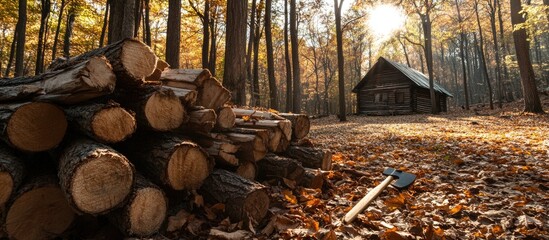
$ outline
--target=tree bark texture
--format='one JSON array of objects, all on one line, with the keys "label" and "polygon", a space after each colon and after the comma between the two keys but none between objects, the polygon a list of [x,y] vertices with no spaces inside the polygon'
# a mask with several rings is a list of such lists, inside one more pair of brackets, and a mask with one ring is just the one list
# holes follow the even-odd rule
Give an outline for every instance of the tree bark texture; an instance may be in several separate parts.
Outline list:
[{"label": "tree bark texture", "polygon": [[235,0],[228,0],[227,3],[226,38],[225,57],[225,61],[223,81],[224,86],[228,88],[232,95],[232,98],[235,103],[241,105],[245,105],[246,101],[245,86],[246,79],[245,56],[246,51],[245,47],[246,39],[247,8],[248,10],[247,1]]},{"label": "tree bark texture", "polygon": [[166,62],[173,68],[179,68],[180,64],[180,41],[181,35],[181,0],[169,0],[168,21],[167,29],[166,46]]}]

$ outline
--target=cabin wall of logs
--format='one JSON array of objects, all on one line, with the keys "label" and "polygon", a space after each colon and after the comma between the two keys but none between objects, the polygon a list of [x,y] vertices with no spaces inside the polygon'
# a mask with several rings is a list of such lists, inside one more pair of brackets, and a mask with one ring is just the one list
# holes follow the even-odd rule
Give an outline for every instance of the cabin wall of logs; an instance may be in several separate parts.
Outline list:
[{"label": "cabin wall of logs", "polygon": [[166,63],[156,57],[149,47],[137,40],[127,39],[67,60],[52,63],[47,72],[38,76],[0,79],[0,221],[0,236],[16,239],[41,239],[72,236],[80,236],[78,226],[88,222],[106,221],[124,236],[146,237],[166,230],[166,223],[175,206],[189,206],[198,195],[208,204],[224,204],[223,214],[233,222],[260,223],[266,215],[270,202],[268,191],[269,184],[282,181],[290,181],[308,188],[323,188],[323,170],[331,169],[331,152],[316,148],[307,140],[310,124],[306,115],[230,106],[230,92],[206,69],[170,69]]}]

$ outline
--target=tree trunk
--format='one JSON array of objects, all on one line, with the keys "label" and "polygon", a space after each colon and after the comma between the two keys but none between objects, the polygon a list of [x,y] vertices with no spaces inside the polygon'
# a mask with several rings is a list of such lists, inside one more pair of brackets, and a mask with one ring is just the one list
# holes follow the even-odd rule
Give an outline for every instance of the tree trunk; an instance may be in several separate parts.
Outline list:
[{"label": "tree trunk", "polygon": [[4,209],[3,208],[10,198],[11,195],[18,189],[22,182],[25,176],[25,169],[22,160],[18,158],[12,150],[0,143],[0,184],[3,188],[0,188],[0,209]]},{"label": "tree trunk", "polygon": [[99,48],[103,47],[104,45],[105,35],[107,28],[108,23],[108,19],[110,2],[111,1],[113,0],[107,0],[105,11],[102,28],[99,43]]},{"label": "tree trunk", "polygon": [[75,17],[74,9],[70,9],[68,13],[68,15],[65,33],[64,37],[63,54],[63,55],[65,59],[69,59],[70,57],[70,41],[72,34]]},{"label": "tree trunk", "polygon": [[[544,112],[542,108],[536,85],[535,78],[529,54],[529,43],[525,29],[520,29],[513,32],[513,37],[515,42],[515,46],[520,73],[522,81],[524,100],[524,112],[540,113]],[[526,21],[520,13],[522,9],[521,2],[520,0],[510,0],[511,10],[511,17],[513,25],[524,23]]]},{"label": "tree trunk", "polygon": [[490,106],[490,109],[494,109],[493,103],[492,92],[492,88],[488,73],[488,69],[487,69],[485,56],[484,51],[484,43],[483,36],[482,27],[480,23],[480,20],[478,12],[478,0],[475,0],[475,12],[477,20],[477,24],[479,29],[480,45],[480,54],[484,76],[488,89],[488,94]]},{"label": "tree trunk", "polygon": [[67,123],[65,115],[60,108],[50,103],[31,102],[29,103],[5,104],[0,104],[0,138],[12,146],[22,151],[31,152],[39,152],[49,150],[55,147],[60,143],[64,136],[67,128]]},{"label": "tree trunk", "polygon": [[209,56],[210,34],[209,28],[210,18],[210,0],[205,0],[204,4],[203,19],[203,23],[202,30],[203,34],[202,49],[202,68],[207,69],[209,66]]},{"label": "tree trunk", "polygon": [[431,113],[436,114],[440,112],[438,105],[439,105],[437,100],[434,88],[434,71],[433,67],[432,44],[432,36],[431,29],[432,25],[429,13],[421,14],[421,19],[423,28],[425,48],[425,60],[427,64],[428,75],[429,79],[430,98],[431,104]]},{"label": "tree trunk", "polygon": [[43,48],[45,48],[44,44],[44,39],[45,29],[47,25],[47,20],[49,16],[50,12],[51,2],[50,0],[41,0],[41,19],[38,40],[37,52],[37,57],[35,67],[35,75],[37,75],[44,71],[44,61]]},{"label": "tree trunk", "polygon": [[131,190],[134,180],[134,170],[132,165],[126,157],[107,146],[84,138],[73,139],[69,145],[64,148],[59,160],[58,174],[61,186],[69,203],[77,212],[95,215],[104,214],[122,205],[127,198]]},{"label": "tree trunk", "polygon": [[[266,0],[265,13],[265,37],[267,52],[267,70],[268,74],[269,90],[270,102],[269,107],[272,109],[279,109],[277,88],[275,74],[275,69],[273,48],[271,28],[271,16],[272,0]],[[318,91],[317,94],[318,97]]]},{"label": "tree trunk", "polygon": [[59,35],[61,26],[61,21],[62,23],[64,9],[66,5],[66,4],[65,0],[61,0],[61,3],[59,11],[59,16],[55,33],[54,41],[52,49],[52,60],[53,62],[56,58],[57,48]]},{"label": "tree trunk", "polygon": [[138,36],[139,30],[141,23],[141,19],[143,7],[143,0],[134,0],[135,3],[134,8],[134,28],[133,37],[137,38]]},{"label": "tree trunk", "polygon": [[179,127],[183,122],[186,117],[186,112],[178,97],[169,89],[163,88],[158,85],[144,85],[133,89],[119,89],[117,93],[116,99],[122,106],[135,112],[139,130],[140,129],[146,129],[163,132],[173,130]]},{"label": "tree trunk", "polygon": [[122,148],[122,152],[131,159],[136,166],[138,170],[155,183],[159,185],[165,186],[173,190],[191,190],[198,189],[202,184],[205,178],[210,174],[213,164],[207,157],[206,153],[196,144],[173,134],[155,135],[150,135],[142,134],[134,137],[125,142]]},{"label": "tree trunk", "polygon": [[305,173],[305,169],[302,167],[301,163],[294,159],[278,156],[271,153],[268,153],[263,160],[258,162],[258,176],[260,179],[267,180],[275,178],[280,180],[285,179],[292,180],[297,182],[301,181]]},{"label": "tree trunk", "polygon": [[[251,106],[261,106],[260,98],[259,75],[259,46],[262,33],[261,32],[261,10],[257,8],[256,13],[257,17],[255,25],[254,44],[253,49],[254,53],[253,64],[253,69],[252,90],[251,92],[253,100]],[[262,4],[262,0],[260,0],[259,6]]]},{"label": "tree trunk", "polygon": [[255,20],[257,8],[256,0],[252,0],[251,12],[250,17],[250,26],[249,30],[248,43],[246,57],[246,71],[247,81],[250,86],[251,97],[251,101],[249,105],[254,106],[255,106],[254,100],[254,88],[252,72],[252,58],[255,41],[255,37],[256,33],[254,32],[256,28],[255,29],[256,22]]},{"label": "tree trunk", "polygon": [[137,40],[127,39],[106,46],[102,48],[95,49],[91,51],[72,58],[67,61],[61,61],[53,62],[49,67],[50,70],[59,70],[79,63],[93,57],[101,56],[105,56],[109,61],[117,78],[117,85],[139,85],[143,83],[143,79],[153,73],[155,69],[157,57],[148,46]]},{"label": "tree trunk", "polygon": [[503,105],[503,91],[501,79],[501,72],[500,61],[501,61],[500,57],[499,46],[497,37],[496,20],[496,11],[497,5],[496,0],[490,0],[489,6],[490,22],[492,32],[492,36],[495,56],[496,66],[495,72],[496,76],[496,80],[498,89],[497,88],[498,96],[498,107],[501,109]]},{"label": "tree trunk", "polygon": [[145,7],[144,30],[144,41],[148,46],[152,46],[151,34],[150,21],[150,0],[144,0],[145,2]]},{"label": "tree trunk", "polygon": [[[505,58],[508,54],[508,49],[505,36],[504,37],[503,17],[501,9],[501,4],[500,0],[497,0],[498,15],[499,31],[501,41],[501,45],[503,57],[502,57],[504,61],[502,63],[504,77],[504,81],[511,92],[509,94],[510,99],[507,99],[510,101],[514,101],[514,91],[512,86],[514,81],[510,79],[509,72],[505,59]],[[546,1],[548,0],[543,0]],[[549,21],[549,16],[548,19]]]},{"label": "tree trunk", "polygon": [[[209,24],[211,35],[209,59],[208,68],[214,77],[216,74],[217,44],[216,46],[217,39],[216,28],[217,30],[216,19],[212,18]],[[214,15],[218,13],[217,12],[218,6],[214,6]]]},{"label": "tree trunk", "polygon": [[47,239],[55,237],[60,237],[71,225],[76,216],[66,200],[55,176],[48,175],[44,176],[34,177],[27,179],[23,186],[20,187],[14,195],[5,212],[5,229],[7,234],[10,239]]},{"label": "tree trunk", "polygon": [[345,92],[345,83],[344,66],[343,43],[343,36],[341,25],[341,8],[344,0],[334,0],[335,15],[336,27],[337,49],[338,69],[338,78],[339,112],[339,121],[346,121],[346,115]]},{"label": "tree trunk", "polygon": [[19,0],[18,13],[18,21],[16,27],[17,37],[17,41],[15,59],[15,75],[16,77],[24,75],[24,56],[26,40],[27,13],[27,0]]},{"label": "tree trunk", "polygon": [[163,191],[140,174],[136,174],[135,183],[131,193],[127,204],[123,207],[108,215],[110,221],[127,236],[145,237],[151,235],[159,230],[166,217],[167,209],[167,200]]},{"label": "tree trunk", "polygon": [[29,86],[44,90],[41,94],[32,98],[35,100],[40,100],[64,104],[73,104],[86,101],[94,98],[112,93],[115,87],[115,83],[116,79],[111,67],[104,57],[93,57],[93,58],[75,65],[62,69],[48,72],[32,77],[22,77],[10,79],[0,79],[0,87]]},{"label": "tree trunk", "polygon": [[223,85],[228,88],[232,95],[232,98],[235,103],[239,105],[245,105],[246,101],[245,87],[246,77],[245,58],[246,50],[245,48],[246,38],[247,8],[247,1],[235,0],[228,0],[227,3],[226,40],[225,49],[225,61],[223,81]]},{"label": "tree trunk", "polygon": [[258,183],[246,179],[239,176],[234,173],[224,170],[218,169],[213,171],[211,175],[205,180],[201,190],[208,200],[225,204],[225,212],[230,218],[231,222],[237,222],[239,221],[250,222],[255,225],[261,221],[266,216],[270,201],[264,186]]},{"label": "tree trunk", "polygon": [[290,0],[290,35],[292,48],[292,53],[293,87],[293,96],[292,101],[293,105],[292,109],[294,113],[301,113],[301,88],[300,71],[299,48],[298,30],[297,15],[297,11],[296,0]]},{"label": "tree trunk", "polygon": [[285,58],[286,80],[286,112],[292,112],[293,107],[292,94],[293,89],[292,84],[293,83],[292,76],[292,67],[290,58],[288,30],[288,1],[286,0],[284,2],[284,36],[285,54]]},{"label": "tree trunk", "polygon": [[460,11],[460,3],[456,0],[455,1],[458,17],[458,23],[460,26],[460,55],[462,67],[463,83],[464,94],[465,104],[465,109],[468,110],[470,109],[469,97],[469,93],[467,77],[467,73],[466,64],[464,43],[465,41],[465,35],[464,30],[462,24],[463,24],[463,20]]},{"label": "tree trunk", "polygon": [[304,167],[315,168],[315,169],[319,168],[323,170],[327,170],[327,171],[331,170],[332,164],[331,160],[332,154],[328,151],[316,148],[302,147],[294,146],[290,146],[286,152],[285,155],[291,158],[295,158],[302,163]]},{"label": "tree trunk", "polygon": [[124,109],[118,104],[114,102],[110,102],[106,104],[94,103],[83,105],[78,105],[64,109],[68,120],[72,124],[73,128],[86,135],[102,143],[115,143],[123,141],[131,136],[136,131],[136,122],[132,114]]},{"label": "tree trunk", "polygon": [[171,67],[176,69],[180,67],[180,57],[181,19],[181,0],[169,0],[169,7],[167,31],[166,44],[166,61]]},{"label": "tree trunk", "polygon": [[17,31],[15,31],[13,37],[13,38],[10,49],[10,53],[8,61],[4,75],[4,77],[8,77],[10,73],[11,68],[15,54],[16,49],[17,35]]}]

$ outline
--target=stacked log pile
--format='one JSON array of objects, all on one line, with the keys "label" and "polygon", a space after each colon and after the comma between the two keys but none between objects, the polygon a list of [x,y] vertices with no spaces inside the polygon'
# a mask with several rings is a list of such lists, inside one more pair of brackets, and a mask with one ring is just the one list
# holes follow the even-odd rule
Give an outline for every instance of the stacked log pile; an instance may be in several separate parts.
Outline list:
[{"label": "stacked log pile", "polygon": [[0,79],[0,167],[0,238],[3,233],[9,238],[26,239],[54,238],[75,230],[73,222],[83,217],[107,220],[126,236],[145,237],[166,229],[168,213],[172,207],[187,201],[192,205],[192,196],[202,196],[207,204],[224,204],[224,213],[233,222],[259,223],[266,216],[270,201],[268,193],[269,184],[278,181],[292,181],[305,187],[321,188],[323,179],[322,170],[331,170],[331,154],[324,150],[302,145],[311,126],[306,115],[229,106],[231,93],[206,69],[170,69],[166,63],[156,57],[149,47],[137,40],[127,39],[67,60],[54,62],[47,73],[32,77]]}]

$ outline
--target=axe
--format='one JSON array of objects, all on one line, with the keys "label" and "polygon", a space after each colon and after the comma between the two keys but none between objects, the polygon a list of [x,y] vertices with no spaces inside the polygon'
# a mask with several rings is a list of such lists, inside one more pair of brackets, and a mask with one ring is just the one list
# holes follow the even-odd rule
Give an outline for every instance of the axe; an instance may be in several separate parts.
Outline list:
[{"label": "axe", "polygon": [[398,179],[392,183],[393,186],[399,189],[405,188],[412,184],[417,177],[413,174],[409,173],[394,169],[395,168],[388,168],[382,173],[388,177],[377,186],[373,189],[366,195],[345,215],[344,220],[345,223],[349,223],[356,219],[357,215],[363,211],[393,180]]}]

